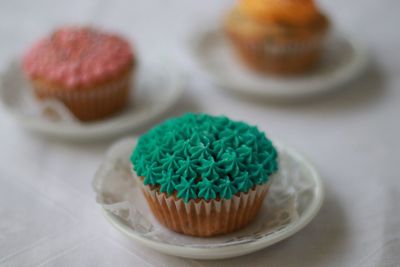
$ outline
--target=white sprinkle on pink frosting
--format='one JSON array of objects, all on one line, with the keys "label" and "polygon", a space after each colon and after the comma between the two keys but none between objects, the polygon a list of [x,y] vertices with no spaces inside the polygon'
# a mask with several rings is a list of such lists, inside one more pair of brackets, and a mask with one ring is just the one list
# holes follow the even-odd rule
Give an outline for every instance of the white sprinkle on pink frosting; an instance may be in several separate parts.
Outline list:
[{"label": "white sprinkle on pink frosting", "polygon": [[134,60],[132,51],[129,43],[124,39],[116,35],[97,31],[93,29],[85,27],[65,27],[56,31],[49,37],[39,40],[27,53],[23,59],[23,68],[32,80],[36,78],[44,79],[69,88],[76,88],[88,86],[105,81],[111,77],[120,73],[128,67],[132,65]]}]

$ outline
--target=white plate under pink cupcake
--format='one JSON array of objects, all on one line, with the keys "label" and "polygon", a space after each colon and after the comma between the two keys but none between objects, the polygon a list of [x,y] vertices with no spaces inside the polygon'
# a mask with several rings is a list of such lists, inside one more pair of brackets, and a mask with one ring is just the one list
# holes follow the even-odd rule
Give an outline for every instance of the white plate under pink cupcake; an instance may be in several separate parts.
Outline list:
[{"label": "white plate under pink cupcake", "polygon": [[183,92],[182,78],[178,70],[171,63],[160,60],[142,61],[126,39],[116,34],[92,29],[87,27],[64,27],[41,39],[29,49],[25,56],[11,61],[0,77],[0,100],[7,111],[9,111],[23,127],[38,133],[60,139],[77,140],[90,140],[114,136],[132,130],[136,130],[145,124],[161,116],[177,102]]}]

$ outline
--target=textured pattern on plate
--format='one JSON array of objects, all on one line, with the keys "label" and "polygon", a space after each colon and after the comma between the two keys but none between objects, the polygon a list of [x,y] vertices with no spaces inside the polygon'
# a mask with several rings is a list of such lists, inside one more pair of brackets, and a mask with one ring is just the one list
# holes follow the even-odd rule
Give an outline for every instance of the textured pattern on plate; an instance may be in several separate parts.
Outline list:
[{"label": "textured pattern on plate", "polygon": [[271,185],[270,192],[262,206],[259,215],[254,222],[244,229],[224,236],[209,238],[199,238],[186,236],[172,232],[160,225],[152,215],[138,184],[132,176],[129,156],[135,144],[135,139],[127,139],[117,143],[110,149],[106,159],[98,171],[93,182],[93,186],[97,194],[97,200],[104,208],[120,217],[139,235],[149,240],[173,245],[189,247],[204,248],[222,247],[252,242],[273,234],[294,223],[300,218],[315,197],[315,184],[305,176],[304,169],[298,167],[299,163],[284,150],[278,147],[280,158],[280,170],[276,175]]}]

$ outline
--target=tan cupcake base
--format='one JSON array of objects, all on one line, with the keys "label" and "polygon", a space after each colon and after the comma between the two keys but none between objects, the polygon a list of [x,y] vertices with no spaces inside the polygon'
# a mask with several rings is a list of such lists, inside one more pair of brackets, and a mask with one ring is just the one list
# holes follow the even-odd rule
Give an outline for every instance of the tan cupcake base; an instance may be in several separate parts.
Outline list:
[{"label": "tan cupcake base", "polygon": [[82,121],[92,121],[108,117],[122,110],[127,105],[131,88],[131,71],[128,71],[108,81],[90,88],[78,88],[74,89],[64,88],[48,83],[44,80],[38,79],[32,81],[34,92],[38,99],[56,99],[60,101],[73,113],[75,117]]},{"label": "tan cupcake base", "polygon": [[190,200],[187,204],[174,196],[167,197],[164,193],[160,193],[157,189],[152,189],[147,186],[142,186],[142,191],[153,213],[159,222],[168,228],[176,232],[188,235],[200,237],[207,237],[225,234],[240,230],[252,222],[258,213],[267,193],[269,186],[269,182],[268,184],[256,186],[247,193],[243,193],[236,195],[230,200],[223,199],[206,201],[202,199],[196,201]]},{"label": "tan cupcake base", "polygon": [[251,69],[261,72],[284,75],[291,74],[297,74],[306,72],[313,68],[320,57],[327,32],[329,28],[329,22],[327,18],[321,14],[317,21],[307,26],[295,28],[277,24],[265,25],[254,21],[247,17],[239,10],[235,9],[229,13],[224,23],[224,28],[225,32],[232,44],[234,49],[243,63]]},{"label": "tan cupcake base", "polygon": [[[234,49],[243,63],[250,68],[258,72],[263,72],[283,75],[290,74],[296,74],[303,73],[310,70],[314,67],[320,56],[321,52],[322,42],[314,43],[310,49],[296,50],[296,44],[292,45],[292,50],[288,49],[285,51],[278,51],[276,52],[268,51],[267,46],[264,41],[243,39],[235,35],[229,34]],[[291,45],[285,44],[286,47]]]},{"label": "tan cupcake base", "polygon": [[278,74],[296,74],[303,73],[307,71],[312,69],[317,61],[320,55],[320,51],[315,50],[300,54],[292,55],[288,54],[282,55],[275,55],[263,53],[259,53],[245,48],[239,44],[238,46],[236,43],[235,48],[243,63],[252,69],[260,72],[264,72]]}]

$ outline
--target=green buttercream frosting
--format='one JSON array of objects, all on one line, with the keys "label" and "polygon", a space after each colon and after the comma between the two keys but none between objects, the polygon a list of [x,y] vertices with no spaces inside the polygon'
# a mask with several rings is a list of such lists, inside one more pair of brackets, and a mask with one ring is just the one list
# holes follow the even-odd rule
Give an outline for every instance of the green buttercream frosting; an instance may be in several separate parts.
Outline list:
[{"label": "green buttercream frosting", "polygon": [[177,197],[187,201],[200,198],[207,200],[220,198],[230,199],[239,192],[247,192],[254,186],[266,183],[271,175],[278,170],[277,152],[272,143],[266,136],[255,127],[242,122],[233,121],[225,117],[188,113],[181,117],[170,119],[155,127],[139,138],[138,143],[131,157],[131,161],[138,176],[144,176],[143,184],[157,186],[161,192],[171,195],[176,192]]}]

